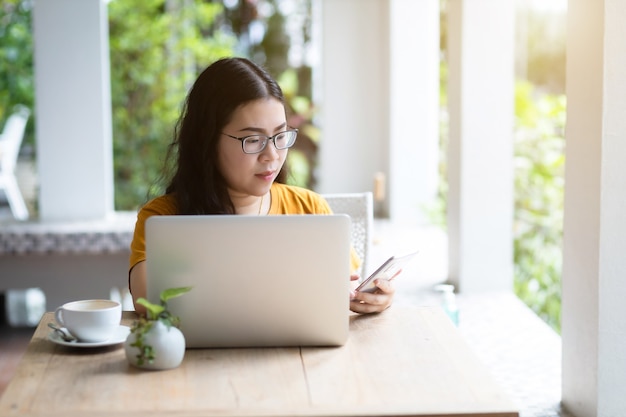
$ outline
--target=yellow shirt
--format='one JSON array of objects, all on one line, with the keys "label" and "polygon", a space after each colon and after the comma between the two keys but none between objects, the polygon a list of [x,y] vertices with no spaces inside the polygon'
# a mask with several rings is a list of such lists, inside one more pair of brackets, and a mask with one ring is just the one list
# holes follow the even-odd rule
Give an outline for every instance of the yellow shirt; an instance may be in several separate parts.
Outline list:
[{"label": "yellow shirt", "polygon": [[[270,189],[271,203],[268,215],[292,214],[333,214],[327,202],[318,194],[303,188],[274,183]],[[131,245],[130,264],[130,269],[139,262],[146,260],[145,247],[145,220],[154,215],[177,215],[176,200],[170,195],[163,195],[150,201],[139,211]],[[361,262],[353,249],[351,255],[351,271],[357,271]]]}]

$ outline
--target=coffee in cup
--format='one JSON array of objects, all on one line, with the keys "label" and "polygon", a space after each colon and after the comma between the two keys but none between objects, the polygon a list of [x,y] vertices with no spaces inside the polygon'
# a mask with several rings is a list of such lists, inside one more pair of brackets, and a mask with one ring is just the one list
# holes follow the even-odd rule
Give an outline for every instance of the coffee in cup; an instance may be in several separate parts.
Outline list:
[{"label": "coffee in cup", "polygon": [[67,303],[56,309],[55,314],[55,318],[58,323],[65,328],[81,342],[102,342],[111,338],[120,324],[121,320],[121,305],[118,301],[100,299],[75,301]]}]

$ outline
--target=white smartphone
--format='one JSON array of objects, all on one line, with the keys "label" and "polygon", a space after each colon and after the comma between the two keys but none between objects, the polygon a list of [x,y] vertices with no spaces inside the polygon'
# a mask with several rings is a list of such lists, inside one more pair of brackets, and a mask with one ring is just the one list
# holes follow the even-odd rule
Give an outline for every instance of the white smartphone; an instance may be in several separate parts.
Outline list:
[{"label": "white smartphone", "polygon": [[374,281],[379,278],[391,280],[401,272],[403,267],[419,252],[417,251],[397,256],[392,256],[388,259],[355,289],[356,291],[363,292],[368,292],[370,293],[375,291],[377,287],[374,285]]}]

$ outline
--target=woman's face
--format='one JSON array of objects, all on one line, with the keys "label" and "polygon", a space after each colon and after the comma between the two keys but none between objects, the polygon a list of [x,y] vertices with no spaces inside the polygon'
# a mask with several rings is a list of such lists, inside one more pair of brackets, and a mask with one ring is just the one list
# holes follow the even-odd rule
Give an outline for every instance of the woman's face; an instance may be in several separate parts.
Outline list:
[{"label": "woman's face", "polygon": [[[272,141],[268,141],[264,150],[256,154],[245,154],[242,149],[242,142],[222,134],[218,143],[218,160],[220,172],[225,179],[231,198],[244,198],[248,196],[261,196],[267,193],[285,161],[288,151],[287,149],[277,150]],[[237,137],[243,137],[257,134],[272,136],[287,129],[284,105],[275,98],[254,100],[239,107],[234,111],[231,121],[222,129],[223,133]]]}]

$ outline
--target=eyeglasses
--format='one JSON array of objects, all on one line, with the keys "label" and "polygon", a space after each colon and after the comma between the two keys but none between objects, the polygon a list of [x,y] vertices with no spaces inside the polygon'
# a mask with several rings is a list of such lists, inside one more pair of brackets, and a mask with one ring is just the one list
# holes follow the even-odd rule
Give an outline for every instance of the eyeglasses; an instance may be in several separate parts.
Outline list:
[{"label": "eyeglasses", "polygon": [[243,137],[237,137],[222,132],[222,134],[234,139],[241,141],[243,152],[247,154],[254,154],[262,152],[266,147],[269,141],[273,141],[275,148],[278,150],[286,149],[294,145],[297,137],[298,131],[297,129],[293,129],[278,133],[274,136],[258,135],[251,135]]}]

